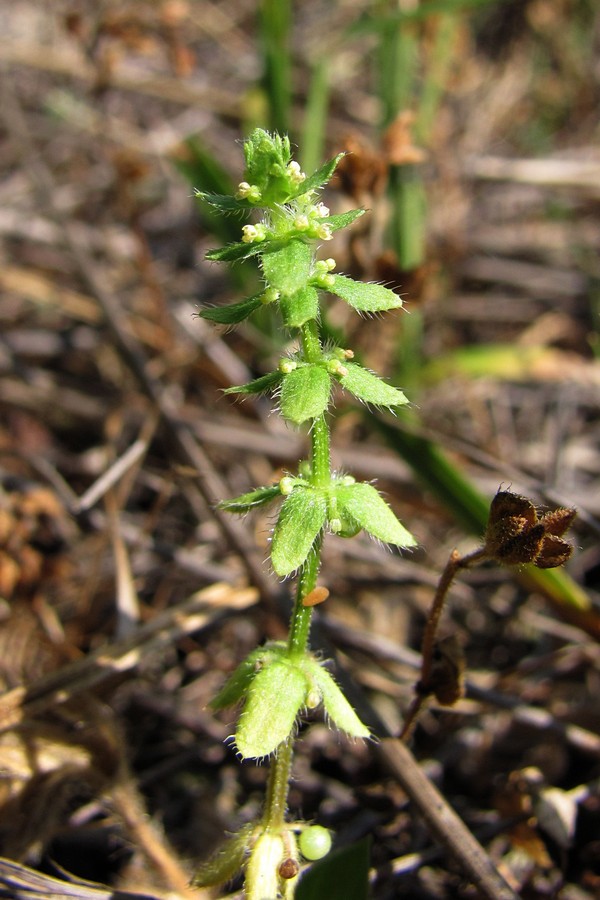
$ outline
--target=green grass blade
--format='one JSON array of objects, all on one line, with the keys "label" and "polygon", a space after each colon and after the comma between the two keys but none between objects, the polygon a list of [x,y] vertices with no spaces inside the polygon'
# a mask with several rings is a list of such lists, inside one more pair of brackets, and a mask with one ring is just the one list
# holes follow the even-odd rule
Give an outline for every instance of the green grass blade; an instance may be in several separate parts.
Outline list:
[{"label": "green grass blade", "polygon": [[401,271],[412,271],[423,263],[425,258],[426,232],[426,198],[425,189],[418,166],[412,165],[390,167],[389,193],[392,205],[392,214],[390,226],[390,245],[396,254]]},{"label": "green grass blade", "polygon": [[[173,161],[176,167],[193,188],[208,194],[229,195],[234,194],[234,187],[231,177],[218,160],[205,147],[197,136],[193,136],[184,141],[183,150]],[[240,239],[240,218],[223,216],[222,212],[205,200],[198,196],[197,202],[208,230],[225,243]]]},{"label": "green grass blade", "polygon": [[424,20],[433,15],[448,13],[455,13],[495,3],[507,3],[509,0],[431,0],[416,6],[412,9],[402,10],[394,10],[385,16],[378,11],[365,13],[356,22],[349,26],[346,33],[349,38],[361,36],[367,34],[384,32],[395,25],[401,25]]},{"label": "green grass blade", "polygon": [[313,66],[307,97],[301,144],[302,150],[301,161],[303,170],[309,173],[315,170],[325,154],[325,135],[329,96],[329,68],[328,59],[322,59]]},{"label": "green grass blade", "polygon": [[269,106],[269,127],[283,134],[289,132],[290,122],[291,94],[291,80],[290,35],[292,15],[292,6],[290,0],[262,0],[259,13],[259,23],[264,69],[264,86]]},{"label": "green grass blade", "polygon": [[[485,531],[489,510],[489,501],[479,491],[447,457],[435,442],[407,430],[397,423],[391,424],[378,416],[373,416],[372,421],[390,445],[409,465],[417,478],[455,518],[466,531],[480,538]],[[569,609],[580,612],[586,612],[591,609],[590,599],[584,589],[579,585],[563,569],[541,570],[530,565],[514,571],[517,578],[529,589],[541,592],[558,606],[564,608],[568,616]]]},{"label": "green grass blade", "polygon": [[418,141],[428,144],[431,136],[434,123],[442,98],[445,92],[452,64],[455,57],[456,37],[459,26],[459,15],[441,15],[438,20],[432,46],[429,52],[426,72],[417,106],[417,112],[415,126],[415,134]]}]

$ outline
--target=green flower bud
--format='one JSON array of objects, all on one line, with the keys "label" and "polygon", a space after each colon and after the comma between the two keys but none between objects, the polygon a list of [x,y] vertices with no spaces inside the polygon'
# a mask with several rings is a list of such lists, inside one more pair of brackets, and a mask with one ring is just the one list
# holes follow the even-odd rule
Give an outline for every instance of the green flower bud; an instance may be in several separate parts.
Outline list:
[{"label": "green flower bud", "polygon": [[289,359],[281,359],[278,364],[278,370],[283,374],[289,374],[297,368],[298,364],[296,361]]},{"label": "green flower bud", "polygon": [[279,488],[282,495],[287,495],[291,494],[295,484],[295,479],[290,476],[284,476],[279,483]]}]

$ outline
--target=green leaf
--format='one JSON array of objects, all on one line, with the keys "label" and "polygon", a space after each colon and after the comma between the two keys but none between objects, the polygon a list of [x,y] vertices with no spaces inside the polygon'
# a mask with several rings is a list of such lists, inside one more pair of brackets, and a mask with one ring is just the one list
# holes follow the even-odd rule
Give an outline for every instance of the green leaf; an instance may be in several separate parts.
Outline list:
[{"label": "green leaf", "polygon": [[242,871],[247,857],[249,848],[252,842],[252,835],[254,828],[254,823],[247,823],[239,833],[231,836],[219,850],[200,865],[193,878],[192,883],[198,887],[218,886],[229,881]]},{"label": "green leaf", "polygon": [[306,193],[311,190],[316,190],[327,183],[330,179],[342,158],[345,156],[345,153],[339,153],[336,157],[332,158],[299,185],[297,192],[294,196],[298,197]]},{"label": "green leaf", "polygon": [[194,194],[199,200],[203,201],[225,213],[245,211],[254,208],[255,205],[244,199],[238,199],[230,195],[224,195],[206,192],[196,189]]},{"label": "green leaf", "polygon": [[281,297],[279,302],[281,311],[285,325],[289,327],[299,327],[307,321],[317,318],[319,312],[318,291],[314,288],[309,286],[305,286],[291,295],[285,295]]},{"label": "green leaf", "polygon": [[327,513],[325,496],[313,488],[296,487],[283,503],[274,531],[271,548],[271,558],[273,567],[277,575],[285,577],[297,569],[305,562],[316,539],[325,523]]},{"label": "green leaf", "polygon": [[229,387],[222,392],[225,394],[234,394],[238,393],[245,394],[257,394],[276,386],[280,382],[283,377],[282,373],[278,372],[272,372],[258,378],[244,385]]},{"label": "green leaf", "polygon": [[369,283],[362,283],[341,275],[335,275],[333,286],[326,288],[329,292],[338,296],[344,300],[355,309],[361,312],[373,313],[402,307],[403,303],[402,298],[392,291],[382,285]]},{"label": "green leaf", "polygon": [[289,659],[282,657],[271,662],[255,674],[248,692],[247,699],[236,730],[235,741],[238,750],[243,758],[263,758],[274,752],[280,744],[288,739],[293,733],[298,713],[305,706],[307,691],[306,678],[299,668]]},{"label": "green leaf", "polygon": [[333,233],[350,225],[354,221],[365,213],[365,209],[355,209],[341,214],[337,214],[323,218],[319,218],[316,220],[328,225]]},{"label": "green leaf", "polygon": [[368,370],[355,363],[343,362],[349,373],[339,378],[340,382],[345,389],[364,402],[387,407],[403,405],[409,402],[401,391],[390,385]]},{"label": "green leaf", "polygon": [[269,206],[279,203],[285,203],[295,188],[286,167],[291,159],[290,143],[287,135],[271,134],[260,128],[256,128],[244,143],[244,152],[246,161],[245,180],[251,184],[255,185],[260,189],[264,205]]},{"label": "green leaf", "polygon": [[298,424],[322,414],[328,408],[331,388],[331,378],[329,374],[321,365],[301,365],[285,376],[282,385],[280,402],[282,415],[291,422]]},{"label": "green leaf", "polygon": [[367,738],[371,735],[369,731],[359,718],[330,673],[325,669],[321,663],[313,658],[307,657],[302,661],[302,665],[309,681],[313,683],[320,693],[325,712],[338,729],[355,738]]},{"label": "green leaf", "polygon": [[309,277],[312,261],[312,252],[310,247],[301,240],[297,239],[292,239],[281,248],[273,252],[266,252],[261,261],[264,274],[268,284],[286,295],[292,295],[305,286]]},{"label": "green leaf", "polygon": [[407,548],[417,545],[415,539],[398,520],[392,510],[373,486],[363,482],[359,482],[349,485],[338,485],[333,489],[341,515],[350,517],[366,531],[373,536],[384,542]]},{"label": "green leaf", "polygon": [[219,710],[236,704],[242,700],[246,695],[250,685],[258,670],[264,663],[276,657],[277,651],[267,647],[259,647],[250,653],[246,659],[236,668],[223,687],[209,705],[214,710]]},{"label": "green leaf", "polygon": [[198,316],[202,318],[219,324],[230,325],[236,324],[246,319],[257,309],[262,305],[261,298],[263,292],[238,303],[220,307],[213,307],[204,309],[198,312]]},{"label": "green leaf", "polygon": [[370,838],[365,838],[359,842],[332,852],[323,859],[311,865],[302,877],[295,893],[295,900],[357,900],[369,900]]},{"label": "green leaf", "polygon": [[264,486],[243,494],[235,498],[222,501],[218,504],[218,508],[234,513],[243,514],[250,510],[267,504],[281,496],[280,488],[277,486]]},{"label": "green leaf", "polygon": [[210,261],[227,262],[234,262],[243,260],[264,252],[271,242],[266,240],[265,241],[249,243],[243,242],[235,242],[222,247],[207,251],[205,258]]}]

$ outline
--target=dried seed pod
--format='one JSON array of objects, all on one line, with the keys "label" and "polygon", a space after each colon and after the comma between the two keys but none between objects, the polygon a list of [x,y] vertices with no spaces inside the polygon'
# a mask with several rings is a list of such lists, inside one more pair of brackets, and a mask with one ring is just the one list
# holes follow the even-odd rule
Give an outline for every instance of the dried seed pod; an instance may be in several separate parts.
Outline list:
[{"label": "dried seed pod", "polygon": [[532,563],[539,568],[553,568],[561,565],[568,560],[572,552],[572,546],[563,540],[562,536],[571,524],[576,514],[574,509],[560,508],[539,517],[533,502],[527,498],[507,491],[499,491],[492,501],[485,539],[485,548],[489,556],[498,562],[508,565],[516,565]]},{"label": "dried seed pod", "polygon": [[463,649],[455,635],[450,635],[436,643],[434,650],[432,669],[428,684],[430,691],[435,697],[438,703],[444,706],[451,706],[464,696],[464,684],[465,658]]}]

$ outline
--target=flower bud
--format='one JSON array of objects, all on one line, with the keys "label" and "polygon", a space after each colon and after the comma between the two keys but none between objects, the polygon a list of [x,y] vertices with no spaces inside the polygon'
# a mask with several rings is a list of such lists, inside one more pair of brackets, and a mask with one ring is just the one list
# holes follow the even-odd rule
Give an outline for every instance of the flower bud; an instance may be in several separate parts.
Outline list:
[{"label": "flower bud", "polygon": [[267,305],[276,301],[280,298],[280,291],[272,287],[268,287],[263,293],[261,297],[261,304]]},{"label": "flower bud", "polygon": [[298,364],[295,360],[285,358],[280,360],[278,366],[278,370],[283,374],[289,374],[296,369]]},{"label": "flower bud", "polygon": [[307,216],[302,214],[295,218],[293,224],[295,229],[301,231],[306,231],[309,227],[309,220]]},{"label": "flower bud", "polygon": [[306,174],[302,171],[298,162],[293,160],[288,163],[286,169],[287,173],[290,179],[294,184],[298,185],[303,182],[306,178]]},{"label": "flower bud", "polygon": [[282,495],[290,495],[294,487],[295,481],[294,477],[288,476],[284,476],[279,483],[279,488]]},{"label": "flower bud", "polygon": [[247,199],[256,204],[260,200],[261,196],[259,188],[255,185],[252,185],[244,181],[238,185],[238,189],[235,195],[237,199]]}]

